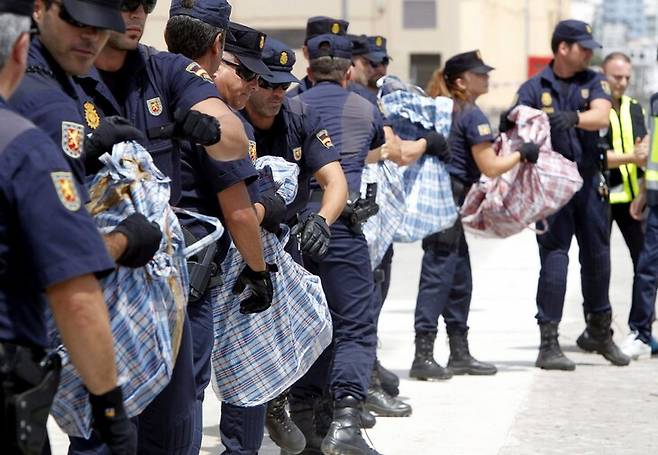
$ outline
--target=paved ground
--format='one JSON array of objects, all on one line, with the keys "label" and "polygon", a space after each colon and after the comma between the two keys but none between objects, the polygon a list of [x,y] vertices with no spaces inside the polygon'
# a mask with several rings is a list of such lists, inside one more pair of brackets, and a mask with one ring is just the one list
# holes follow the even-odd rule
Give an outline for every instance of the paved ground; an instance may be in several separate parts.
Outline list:
[{"label": "paved ground", "polygon": [[[379,419],[376,427],[367,433],[379,451],[387,455],[489,455],[563,454],[640,455],[658,454],[658,359],[635,362],[625,368],[609,366],[600,356],[580,353],[574,343],[583,327],[577,249],[573,248],[564,322],[561,327],[561,342],[568,354],[578,365],[575,372],[545,372],[534,368],[539,336],[534,319],[538,256],[534,237],[528,232],[503,241],[477,238],[470,239],[474,279],[474,293],[470,323],[471,351],[478,357],[495,363],[501,372],[493,377],[457,377],[445,382],[421,382],[409,380],[408,371],[413,355],[413,317],[421,254],[419,244],[396,246],[391,292],[380,321],[380,358],[383,364],[402,376],[401,393],[414,407],[413,417],[400,419]],[[613,277],[610,296],[614,306],[616,339],[625,336],[632,278],[630,262],[619,232],[613,234]],[[210,390],[204,408],[205,427],[202,454],[221,454],[217,426],[220,406]],[[52,431],[55,455],[66,454],[66,441],[53,424]],[[448,351],[443,330],[437,341],[437,361],[446,362]],[[272,455],[279,453],[266,435],[261,454]]]}]

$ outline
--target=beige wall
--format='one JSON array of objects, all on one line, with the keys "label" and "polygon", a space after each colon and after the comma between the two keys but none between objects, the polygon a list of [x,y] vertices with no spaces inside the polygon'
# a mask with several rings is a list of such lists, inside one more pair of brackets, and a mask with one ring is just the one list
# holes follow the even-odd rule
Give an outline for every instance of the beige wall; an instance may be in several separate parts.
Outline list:
[{"label": "beige wall", "polygon": [[[566,17],[571,6],[571,0],[437,0],[437,28],[432,30],[414,30],[402,29],[402,0],[348,0],[349,31],[353,33],[380,34],[388,37],[388,48],[393,60],[388,71],[405,79],[409,77],[409,60],[412,53],[441,53],[445,60],[456,53],[479,48],[485,61],[497,69],[492,73],[490,93],[480,99],[480,103],[484,109],[499,109],[510,102],[516,89],[526,78],[526,51],[531,55],[550,55],[550,35],[556,22]],[[342,0],[233,0],[232,20],[257,28],[304,28],[307,18],[314,15],[341,16]],[[148,21],[144,41],[162,49],[166,48],[162,36],[167,18],[170,2],[161,0]],[[305,74],[305,63],[300,53],[295,72],[299,77]],[[526,4],[529,5],[529,32],[526,36]]]}]

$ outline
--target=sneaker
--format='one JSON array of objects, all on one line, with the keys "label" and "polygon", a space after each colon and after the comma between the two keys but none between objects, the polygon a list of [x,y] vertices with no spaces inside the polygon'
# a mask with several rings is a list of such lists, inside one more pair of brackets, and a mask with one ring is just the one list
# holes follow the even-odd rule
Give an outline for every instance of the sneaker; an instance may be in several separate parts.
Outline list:
[{"label": "sneaker", "polygon": [[630,357],[634,360],[646,359],[651,358],[652,350],[649,344],[645,343],[638,338],[637,332],[631,332],[625,339],[622,343],[620,348],[623,353]]}]

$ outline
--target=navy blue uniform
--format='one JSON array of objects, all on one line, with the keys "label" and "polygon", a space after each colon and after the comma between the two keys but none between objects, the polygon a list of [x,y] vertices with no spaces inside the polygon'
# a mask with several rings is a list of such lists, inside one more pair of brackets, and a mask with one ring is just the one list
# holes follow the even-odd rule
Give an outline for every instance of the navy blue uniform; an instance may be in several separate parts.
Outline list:
[{"label": "navy blue uniform", "polygon": [[300,82],[299,84],[286,92],[286,95],[290,98],[296,97],[296,96],[300,95],[308,90],[313,87],[313,82],[306,75]]},{"label": "navy blue uniform", "polygon": [[[459,219],[453,227],[443,232],[430,235],[423,240],[424,253],[415,313],[415,333],[437,333],[439,316],[443,315],[449,334],[463,334],[469,329],[467,324],[472,292],[472,278],[469,252],[461,223]],[[475,104],[466,104],[454,110],[449,138],[451,161],[447,166],[452,182],[453,196],[457,205],[461,206],[469,187],[480,179],[481,173],[474,160],[471,148],[476,145],[494,140],[488,119]]]},{"label": "navy blue uniform", "polygon": [[[574,233],[579,245],[579,259],[581,266],[581,282],[584,301],[584,308],[587,313],[600,313],[610,311],[608,293],[610,274],[609,233],[609,206],[606,200],[600,197],[597,191],[600,183],[599,162],[599,133],[573,128],[564,131],[551,131],[553,149],[576,163],[583,178],[583,187],[561,210],[548,218],[548,232],[537,237],[540,252],[541,268],[537,292],[537,320],[541,323],[561,320],[566,286],[569,249]],[[550,64],[540,73],[523,84],[518,91],[518,103],[542,110],[548,113],[565,110],[582,112],[588,110],[592,101],[597,99],[610,100],[610,93],[607,83],[602,75],[586,69],[567,80],[557,79]]]},{"label": "navy blue uniform", "polygon": [[[320,275],[334,323],[333,358],[329,375],[329,388],[335,400],[340,400],[348,396],[353,396],[360,400],[365,400],[375,358],[376,340],[376,327],[374,323],[373,306],[374,289],[367,245],[363,234],[355,234],[340,218],[331,227],[331,240],[328,252],[319,263],[306,258],[305,263],[310,271]],[[362,172],[368,152],[384,144],[384,136],[382,120],[376,108],[359,95],[349,92],[336,83],[321,82],[300,96],[301,101],[307,103],[319,113],[330,137],[330,142],[323,141],[329,149],[332,143],[340,151],[341,163],[350,191],[359,192]],[[324,355],[316,363],[306,376],[297,383],[291,392],[293,399],[307,401],[320,395],[325,385],[326,378],[323,374],[329,367],[326,363],[332,356]],[[317,212],[317,203],[309,203],[309,208]],[[315,191],[320,188],[313,180],[311,186]]]}]

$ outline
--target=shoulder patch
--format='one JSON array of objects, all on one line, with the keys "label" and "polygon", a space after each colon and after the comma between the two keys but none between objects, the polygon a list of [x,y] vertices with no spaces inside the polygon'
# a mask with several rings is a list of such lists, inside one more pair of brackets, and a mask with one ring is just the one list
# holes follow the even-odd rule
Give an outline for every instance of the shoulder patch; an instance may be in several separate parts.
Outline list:
[{"label": "shoulder patch", "polygon": [[156,97],[151,99],[147,100],[147,106],[148,112],[152,115],[157,117],[158,116],[162,114],[163,110],[163,106],[160,97]]},{"label": "shoulder patch", "polygon": [[486,124],[482,124],[478,125],[478,132],[480,136],[484,136],[489,135],[491,134],[491,130],[489,125],[485,123]]},{"label": "shoulder patch", "polygon": [[333,144],[327,130],[323,129],[316,134],[317,139],[320,141],[325,148],[329,148],[333,147]]},{"label": "shoulder patch", "polygon": [[293,149],[293,155],[295,160],[297,161],[301,160],[302,156],[302,149],[301,147],[297,147]]},{"label": "shoulder patch", "polygon": [[70,157],[76,159],[80,158],[83,151],[84,135],[84,126],[80,124],[72,122],[62,121],[62,140],[61,145],[65,154]]},{"label": "shoulder patch", "polygon": [[67,171],[68,172],[51,172],[51,178],[60,201],[64,207],[71,211],[76,211],[80,209],[81,205],[81,200],[73,179],[72,173]]},{"label": "shoulder patch", "polygon": [[205,69],[201,67],[198,63],[192,62],[186,67],[186,71],[210,83],[214,83],[213,78],[209,75]]},{"label": "shoulder patch", "polygon": [[610,87],[608,82],[604,80],[603,80],[601,81],[600,81],[602,89],[606,95],[611,95],[611,92]]},{"label": "shoulder patch", "polygon": [[250,160],[251,158],[252,163],[255,163],[256,159],[258,158],[257,153],[257,145],[255,141],[250,140],[249,143],[249,147],[248,152]]},{"label": "shoulder patch", "polygon": [[90,101],[86,101],[83,105],[85,120],[90,128],[95,130],[99,126],[100,122],[100,117],[97,111],[95,105]]}]

